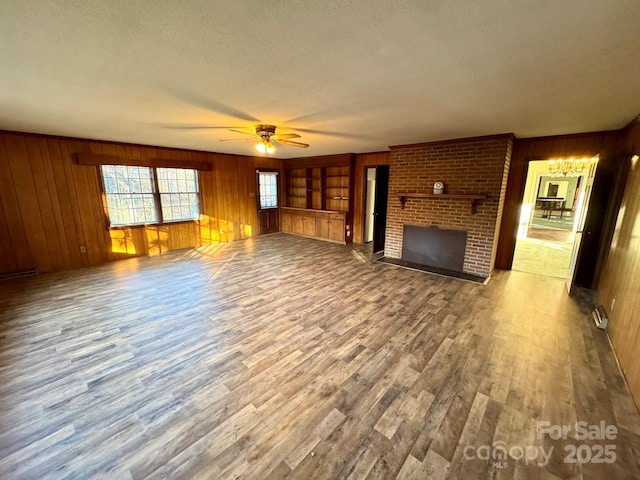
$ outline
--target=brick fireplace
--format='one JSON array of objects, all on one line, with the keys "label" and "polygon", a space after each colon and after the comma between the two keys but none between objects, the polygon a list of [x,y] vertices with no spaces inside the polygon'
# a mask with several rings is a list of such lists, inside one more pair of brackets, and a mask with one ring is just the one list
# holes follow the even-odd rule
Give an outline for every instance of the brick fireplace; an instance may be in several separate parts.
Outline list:
[{"label": "brick fireplace", "polygon": [[[385,257],[402,259],[403,233],[406,225],[464,231],[467,235],[462,271],[469,274],[488,277],[493,269],[504,202],[508,172],[514,136],[507,134],[391,147],[389,190],[386,233],[385,238]],[[403,210],[397,192],[432,193],[435,181],[445,182],[445,193],[452,195],[435,198],[415,198],[407,196]],[[454,197],[462,194],[487,196],[477,201],[475,213],[472,213],[472,203],[470,199]]]}]

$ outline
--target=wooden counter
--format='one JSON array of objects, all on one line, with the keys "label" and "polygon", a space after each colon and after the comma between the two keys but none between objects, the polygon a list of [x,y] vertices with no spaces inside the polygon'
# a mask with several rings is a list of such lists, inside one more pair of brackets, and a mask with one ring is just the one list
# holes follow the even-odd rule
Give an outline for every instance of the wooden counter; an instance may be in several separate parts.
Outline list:
[{"label": "wooden counter", "polygon": [[309,209],[289,207],[281,207],[281,232],[306,236],[344,244],[347,243],[346,217],[346,212],[327,210]]}]

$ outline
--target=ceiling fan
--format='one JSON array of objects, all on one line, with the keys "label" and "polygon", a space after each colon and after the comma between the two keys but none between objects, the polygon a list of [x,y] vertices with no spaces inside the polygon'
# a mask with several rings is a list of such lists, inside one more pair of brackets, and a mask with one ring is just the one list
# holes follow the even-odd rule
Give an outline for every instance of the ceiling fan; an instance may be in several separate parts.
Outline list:
[{"label": "ceiling fan", "polygon": [[256,134],[234,129],[228,129],[229,131],[251,136],[252,138],[221,139],[220,141],[258,141],[255,148],[261,153],[266,153],[270,154],[276,151],[272,142],[301,148],[308,148],[309,144],[293,141],[289,139],[296,138],[300,138],[300,135],[293,133],[276,134],[276,125],[262,124],[257,124],[255,127],[255,133]]}]

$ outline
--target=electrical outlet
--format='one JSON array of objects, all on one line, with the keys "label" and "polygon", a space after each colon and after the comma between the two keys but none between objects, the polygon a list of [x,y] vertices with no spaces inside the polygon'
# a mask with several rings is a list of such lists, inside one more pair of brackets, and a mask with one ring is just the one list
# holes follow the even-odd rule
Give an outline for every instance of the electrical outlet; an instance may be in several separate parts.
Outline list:
[{"label": "electrical outlet", "polygon": [[87,253],[87,250],[85,246],[80,246],[80,252],[83,253]]},{"label": "electrical outlet", "polygon": [[616,300],[615,298],[614,298],[611,303],[611,311],[615,310],[614,309],[615,304]]}]

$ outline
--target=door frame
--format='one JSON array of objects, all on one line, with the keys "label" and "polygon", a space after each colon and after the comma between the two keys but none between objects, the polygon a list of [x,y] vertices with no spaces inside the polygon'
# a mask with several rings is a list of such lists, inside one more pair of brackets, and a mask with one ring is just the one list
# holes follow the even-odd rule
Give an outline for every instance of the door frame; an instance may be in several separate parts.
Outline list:
[{"label": "door frame", "polygon": [[[513,251],[510,252],[510,259],[508,267],[502,265],[495,268],[502,268],[511,271],[517,239],[519,225],[520,211],[523,203],[527,180],[531,163],[535,161],[547,161],[551,158],[559,156],[566,157],[598,157],[593,173],[591,194],[595,191],[593,188],[598,180],[597,176],[600,171],[601,176],[603,168],[607,165],[602,163],[603,155],[599,152],[591,154],[566,153],[563,155],[544,155],[526,156],[524,165],[519,173],[522,177],[519,187],[518,213],[515,224],[515,235],[513,243]],[[576,246],[577,238],[574,241],[574,248],[572,252],[572,262],[576,262],[574,263],[570,281],[565,281],[566,285],[566,289],[570,294],[576,285],[577,275],[578,271],[581,267],[583,258],[583,248],[582,241],[585,239],[580,239],[580,244]],[[583,211],[585,223],[589,222],[592,203],[593,199],[591,197],[586,204]],[[615,202],[616,195],[615,192],[619,192],[619,181],[617,180],[611,189],[611,200]],[[605,224],[600,225],[601,231],[598,237],[601,238],[606,228],[610,228],[611,224]],[[595,282],[597,273],[596,271],[593,275],[592,282]],[[594,165],[592,165],[585,176],[587,177]],[[608,241],[610,245],[611,237],[608,237]],[[505,210],[506,212],[507,206],[505,201]],[[505,214],[503,210],[503,219]],[[610,204],[607,208],[611,208]]]},{"label": "door frame", "polygon": [[[365,243],[365,235],[366,213],[366,204],[367,182],[367,170],[370,168],[376,168],[376,186],[377,184],[377,171],[379,167],[385,167],[390,168],[390,164],[386,163],[381,163],[379,164],[367,164],[362,167],[362,172],[361,205],[362,205],[361,212],[361,239],[360,243],[364,245]],[[388,195],[387,200],[388,202]],[[374,202],[375,204],[375,197]]]},{"label": "door frame", "polygon": [[367,172],[369,168],[373,168],[377,170],[378,165],[364,165],[363,168],[363,174],[362,197],[361,202],[362,208],[361,217],[361,244],[366,244],[365,239],[366,215],[367,214],[366,209],[367,183]]},{"label": "door frame", "polygon": [[365,245],[365,236],[366,210],[366,204],[367,182],[367,169],[372,168],[378,169],[376,168],[381,165],[377,164],[374,164],[372,165],[364,165],[362,168],[363,175],[361,195],[361,203],[362,207],[361,212],[361,244]]},{"label": "door frame", "polygon": [[[388,214],[389,191],[390,173],[390,165],[378,165],[376,168],[376,180],[374,202],[373,246],[374,253],[384,252],[386,236],[386,230]],[[384,230],[380,232],[380,218],[378,207],[382,203],[384,206]],[[386,190],[386,196],[383,202],[378,197],[381,185],[384,185],[384,190]],[[382,235],[382,241],[380,245],[381,249],[375,250],[376,241],[379,236],[377,233]],[[381,177],[380,173],[382,169],[386,169],[385,172],[386,182],[380,182]],[[376,228],[376,224],[378,224],[378,228]]]}]

